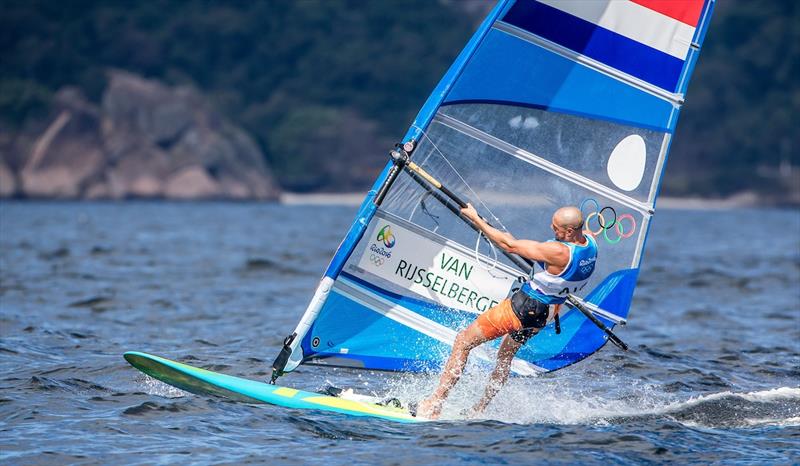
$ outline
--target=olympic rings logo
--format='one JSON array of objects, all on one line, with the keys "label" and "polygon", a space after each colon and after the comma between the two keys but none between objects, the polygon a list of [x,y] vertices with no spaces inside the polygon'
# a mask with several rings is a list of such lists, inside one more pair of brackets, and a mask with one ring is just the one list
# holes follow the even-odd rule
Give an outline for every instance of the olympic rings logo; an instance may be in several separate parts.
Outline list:
[{"label": "olympic rings logo", "polygon": [[396,240],[394,235],[392,233],[389,225],[385,225],[379,232],[377,236],[377,241],[382,241],[387,248],[392,248],[395,244]]},{"label": "olympic rings logo", "polygon": [[[597,200],[590,198],[586,198],[581,203],[579,208],[584,216],[585,227],[594,238],[601,234],[609,244],[617,244],[623,239],[630,238],[635,232],[637,226],[635,218],[631,214],[627,214],[618,215],[615,209],[610,206],[605,206],[601,208]],[[588,203],[594,204],[594,210],[586,214],[584,209]],[[591,224],[593,219],[598,229],[594,230]],[[609,231],[616,231],[616,235],[609,236]],[[630,224],[626,227],[622,225],[626,220]]]},{"label": "olympic rings logo", "polygon": [[384,257],[374,254],[370,254],[370,260],[374,265],[379,267],[383,265],[384,264],[386,260]]}]

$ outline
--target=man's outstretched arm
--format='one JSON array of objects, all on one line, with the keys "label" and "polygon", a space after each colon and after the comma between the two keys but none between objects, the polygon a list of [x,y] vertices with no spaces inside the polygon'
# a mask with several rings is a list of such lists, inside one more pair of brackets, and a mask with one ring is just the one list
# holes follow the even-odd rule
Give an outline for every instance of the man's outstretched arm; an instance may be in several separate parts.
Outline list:
[{"label": "man's outstretched arm", "polygon": [[483,220],[471,204],[466,204],[468,206],[462,209],[462,215],[470,220],[483,232],[486,237],[505,251],[535,261],[543,261],[552,264],[567,264],[569,252],[567,248],[560,244],[517,239],[510,233],[501,231],[493,227]]},{"label": "man's outstretched arm", "polygon": [[480,229],[487,238],[508,252],[510,251],[517,239],[509,233],[501,231],[493,227],[483,220],[472,205],[468,203],[466,207],[462,209],[462,215],[472,221],[478,229]]}]

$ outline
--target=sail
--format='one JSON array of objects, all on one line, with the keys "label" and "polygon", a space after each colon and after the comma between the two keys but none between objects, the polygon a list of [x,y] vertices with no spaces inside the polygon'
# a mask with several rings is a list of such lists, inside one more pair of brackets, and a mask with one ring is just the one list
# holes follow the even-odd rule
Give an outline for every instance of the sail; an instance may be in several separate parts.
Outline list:
[{"label": "sail", "polygon": [[[594,0],[508,0],[498,2],[430,96],[403,140],[415,143],[410,159],[432,177],[428,179],[390,162],[368,194],[286,349],[291,351],[286,372],[303,362],[411,372],[437,368],[446,360],[455,336],[481,313],[505,298],[517,278],[529,271],[490,244],[459,215],[451,197],[442,196],[436,182],[472,204],[491,224],[520,238],[551,239],[551,216],[559,206],[579,206],[600,248],[592,280],[572,294],[608,328],[626,322],[670,144],[684,96],[711,14],[714,0]],[[607,336],[580,311],[562,311],[560,334],[550,324],[519,351],[511,369],[522,376],[562,368],[592,355],[607,342]],[[498,340],[473,350],[476,360],[491,362]]]}]

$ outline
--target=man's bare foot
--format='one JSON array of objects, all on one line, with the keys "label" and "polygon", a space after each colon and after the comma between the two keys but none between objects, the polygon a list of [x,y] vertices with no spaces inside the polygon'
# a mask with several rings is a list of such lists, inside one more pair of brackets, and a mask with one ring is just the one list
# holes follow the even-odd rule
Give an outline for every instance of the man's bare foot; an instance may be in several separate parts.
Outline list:
[{"label": "man's bare foot", "polygon": [[433,397],[431,397],[424,400],[418,404],[417,409],[417,416],[428,419],[438,419],[441,413],[443,402]]}]

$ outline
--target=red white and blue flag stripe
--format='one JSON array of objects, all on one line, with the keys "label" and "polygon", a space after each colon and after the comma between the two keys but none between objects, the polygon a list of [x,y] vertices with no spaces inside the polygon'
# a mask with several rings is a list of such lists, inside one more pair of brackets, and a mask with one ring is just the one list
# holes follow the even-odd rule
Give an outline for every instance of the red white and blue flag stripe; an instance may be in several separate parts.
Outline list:
[{"label": "red white and blue flag stripe", "polygon": [[518,0],[500,20],[543,38],[670,92],[676,92],[704,5],[704,0]]}]

